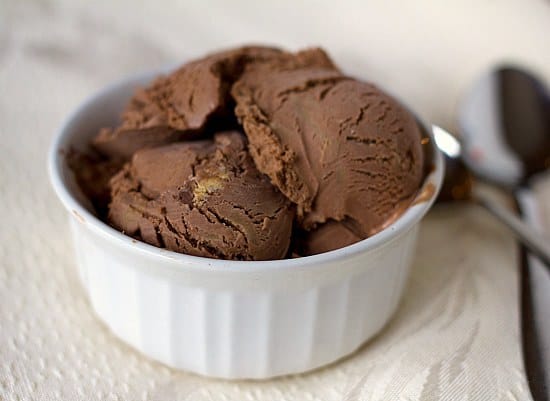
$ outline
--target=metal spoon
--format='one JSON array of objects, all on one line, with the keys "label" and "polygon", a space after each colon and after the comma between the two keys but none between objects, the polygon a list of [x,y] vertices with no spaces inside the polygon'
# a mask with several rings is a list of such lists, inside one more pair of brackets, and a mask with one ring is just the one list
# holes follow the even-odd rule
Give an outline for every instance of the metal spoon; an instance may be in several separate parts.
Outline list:
[{"label": "metal spoon", "polygon": [[550,267],[550,243],[513,213],[492,201],[487,195],[476,186],[470,172],[480,179],[491,183],[508,191],[513,191],[526,183],[532,175],[550,166],[550,123],[549,102],[542,85],[532,76],[518,69],[507,67],[497,69],[481,78],[466,97],[460,112],[460,125],[463,138],[462,143],[441,128],[434,127],[434,139],[446,158],[446,175],[441,197],[445,199],[462,200],[471,199],[485,208],[509,227],[531,252],[537,255],[546,265]]},{"label": "metal spoon", "polygon": [[[481,78],[465,99],[460,114],[460,122],[464,143],[465,161],[478,176],[494,182],[505,188],[512,189],[524,217],[531,227],[541,227],[537,211],[537,202],[529,186],[529,181],[537,172],[550,167],[550,93],[535,75],[510,66],[498,68]],[[539,259],[522,251],[521,256],[521,335],[525,368],[532,397],[536,401],[550,400],[550,315],[548,307],[550,303],[550,274]]]}]

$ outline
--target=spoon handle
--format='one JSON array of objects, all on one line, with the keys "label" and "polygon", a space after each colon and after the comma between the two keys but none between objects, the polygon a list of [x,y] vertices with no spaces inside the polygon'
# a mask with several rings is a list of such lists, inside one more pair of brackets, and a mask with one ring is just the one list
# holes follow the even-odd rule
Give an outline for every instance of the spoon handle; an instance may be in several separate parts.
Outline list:
[{"label": "spoon handle", "polygon": [[510,228],[522,243],[534,254],[539,257],[541,261],[550,267],[550,243],[541,235],[535,231],[515,214],[491,200],[487,195],[480,191],[474,191],[472,195],[474,201],[482,206]]}]

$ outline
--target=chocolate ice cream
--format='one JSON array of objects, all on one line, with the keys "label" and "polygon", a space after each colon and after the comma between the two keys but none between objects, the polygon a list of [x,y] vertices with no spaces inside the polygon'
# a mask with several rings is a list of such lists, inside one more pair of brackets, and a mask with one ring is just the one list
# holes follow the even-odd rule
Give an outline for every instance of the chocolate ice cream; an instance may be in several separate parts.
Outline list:
[{"label": "chocolate ice cream", "polygon": [[[157,246],[184,253],[223,259],[260,260],[317,254],[351,244],[374,234],[396,219],[411,202],[423,180],[424,155],[421,146],[421,133],[413,116],[393,98],[372,85],[344,75],[322,49],[313,49],[292,53],[265,47],[244,47],[213,54],[185,65],[170,74],[159,78],[146,88],[138,90],[129,103],[118,126],[101,130],[92,143],[104,166],[74,167],[81,185],[90,187],[85,193],[109,202],[107,222],[125,233]],[[124,167],[111,179],[108,193],[104,178],[125,163]],[[94,186],[88,178],[102,175]]]},{"label": "chocolate ice cream", "polygon": [[74,173],[77,183],[82,191],[84,196],[89,199],[97,214],[100,218],[106,218],[108,211],[108,205],[110,201],[110,190],[108,185],[110,178],[120,170],[122,166],[121,161],[105,158],[95,152],[88,152],[84,153],[73,149],[67,153],[66,158],[68,165]]},{"label": "chocolate ice cream", "polygon": [[233,113],[227,108],[229,99],[228,92],[232,81],[237,78],[247,63],[266,60],[281,54],[280,50],[264,47],[245,47],[237,49],[220,52],[184,65],[169,75],[159,77],[145,89],[138,90],[132,98],[122,116],[122,122],[116,129],[104,128],[93,141],[93,145],[103,154],[113,158],[129,159],[136,150],[146,147],[152,147],[197,137],[204,133],[208,125],[221,125],[219,120],[223,120]]},{"label": "chocolate ice cream", "polygon": [[[319,253],[350,244],[375,233],[395,214],[396,209],[408,203],[418,189],[423,177],[423,153],[421,147],[421,133],[413,116],[391,97],[370,84],[358,81],[341,74],[329,64],[286,64],[282,68],[272,63],[264,62],[249,65],[231,90],[237,102],[236,113],[250,141],[250,152],[259,170],[268,175],[275,186],[297,205],[298,224],[304,229],[311,232],[312,241],[306,253]],[[339,241],[321,241],[330,228],[333,233],[338,233]],[[330,227],[323,227],[323,223],[329,223]]]},{"label": "chocolate ice cream", "polygon": [[138,237],[148,243],[186,254],[226,259],[249,260],[279,259],[285,257],[289,245],[294,213],[294,207],[256,168],[246,149],[246,139],[239,132],[216,133],[214,139],[195,142],[185,142],[139,151],[133,155],[131,162],[111,180],[112,198],[108,219],[112,225],[129,235]]}]

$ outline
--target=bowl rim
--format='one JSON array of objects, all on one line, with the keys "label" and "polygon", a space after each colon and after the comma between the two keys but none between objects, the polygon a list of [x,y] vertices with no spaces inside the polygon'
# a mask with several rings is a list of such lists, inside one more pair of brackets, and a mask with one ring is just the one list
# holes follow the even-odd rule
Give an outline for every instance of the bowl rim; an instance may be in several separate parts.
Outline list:
[{"label": "bowl rim", "polygon": [[[295,270],[314,269],[320,265],[354,257],[388,244],[413,227],[427,212],[433,204],[441,188],[444,174],[444,160],[440,151],[434,145],[431,160],[433,168],[424,179],[423,183],[411,205],[396,220],[379,232],[367,238],[342,248],[319,254],[297,258],[255,261],[242,261],[215,259],[184,254],[151,245],[128,236],[108,225],[86,209],[74,196],[64,183],[63,173],[68,167],[64,160],[64,142],[79,133],[72,132],[70,128],[89,111],[92,106],[121,90],[141,86],[169,69],[161,68],[127,77],[104,87],[90,96],[77,106],[65,119],[55,134],[48,151],[48,172],[51,184],[57,196],[70,215],[96,234],[109,239],[119,246],[143,255],[174,263],[177,270],[190,269],[196,272],[204,268],[210,272],[218,270],[225,272],[272,272],[289,269]],[[418,115],[417,119],[424,128],[432,143],[434,143],[432,130],[440,127],[427,125]],[[432,185],[433,194],[427,201],[419,197]],[[398,97],[399,102],[408,108]]]}]

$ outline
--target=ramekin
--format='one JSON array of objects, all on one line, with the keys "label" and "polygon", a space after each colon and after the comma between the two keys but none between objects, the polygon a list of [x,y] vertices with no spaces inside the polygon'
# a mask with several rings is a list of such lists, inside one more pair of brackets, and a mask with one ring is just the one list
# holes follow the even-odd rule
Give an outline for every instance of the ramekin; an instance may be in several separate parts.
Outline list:
[{"label": "ramekin", "polygon": [[419,198],[402,216],[378,234],[350,246],[326,253],[302,258],[271,261],[224,261],[179,254],[137,241],[112,228],[97,218],[77,186],[63,154],[70,148],[84,148],[100,127],[113,125],[135,88],[149,82],[157,73],[150,73],[119,82],[101,91],[79,106],[61,127],[50,149],[49,171],[52,184],[59,198],[69,213],[80,278],[96,313],[118,337],[146,355],[169,366],[209,376],[232,379],[243,378],[259,379],[308,371],[330,363],[351,353],[380,331],[395,311],[403,291],[414,254],[419,222],[432,205],[441,185],[444,167],[441,153],[433,152],[433,168],[423,186],[433,194],[428,200]]}]

